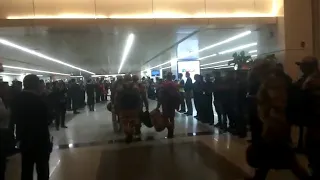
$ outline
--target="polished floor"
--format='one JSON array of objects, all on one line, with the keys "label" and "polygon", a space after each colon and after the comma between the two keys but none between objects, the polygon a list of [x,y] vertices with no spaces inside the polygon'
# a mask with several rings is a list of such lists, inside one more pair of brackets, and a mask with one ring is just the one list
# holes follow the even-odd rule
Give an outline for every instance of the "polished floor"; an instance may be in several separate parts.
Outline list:
[{"label": "polished floor", "polygon": [[[67,115],[68,122],[67,124],[68,128],[57,131],[52,128],[52,134],[54,137],[54,149],[51,155],[50,164],[50,180],[68,180],[72,179],[83,180],[125,180],[129,179],[140,180],[193,180],[197,179],[202,180],[234,180],[243,179],[252,175],[253,169],[246,164],[245,155],[247,144],[246,139],[240,139],[229,134],[221,132],[217,129],[201,123],[191,117],[176,113],[176,130],[174,139],[166,139],[166,130],[158,133],[151,128],[142,127],[143,136],[141,141],[136,141],[128,145],[123,142],[123,134],[114,132],[111,117],[111,113],[107,111],[105,104],[98,104],[95,112],[90,112],[85,109],[80,114],[75,116],[71,114]],[[8,162],[7,175],[6,180],[18,180],[20,176],[20,157],[17,155],[10,158]],[[295,180],[291,172],[284,170],[282,171],[273,171],[269,173],[268,179],[277,180]],[[305,157],[299,156],[300,161],[305,167],[307,163]],[[155,108],[155,102],[150,102],[151,107]]]}]

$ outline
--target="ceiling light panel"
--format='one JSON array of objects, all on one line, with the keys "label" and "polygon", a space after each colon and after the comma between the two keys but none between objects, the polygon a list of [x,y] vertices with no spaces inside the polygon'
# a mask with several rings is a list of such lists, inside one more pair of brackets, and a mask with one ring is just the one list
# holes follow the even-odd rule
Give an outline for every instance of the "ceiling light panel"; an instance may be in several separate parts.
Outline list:
[{"label": "ceiling light panel", "polygon": [[22,70],[26,71],[37,72],[56,75],[70,76],[70,74],[66,74],[62,73],[54,72],[41,70],[33,69],[26,68],[13,66],[3,65],[3,67],[9,69]]},{"label": "ceiling light panel", "polygon": [[133,44],[134,38],[134,34],[129,34],[131,35],[128,35],[125,47],[123,53],[119,68],[118,70],[118,74],[120,73],[124,63],[125,62],[130,51]]},{"label": "ceiling light panel", "polygon": [[0,37],[0,44],[14,48],[22,51],[36,56],[46,60],[49,61],[55,62],[56,63],[61,64],[68,67],[79,70],[80,71],[85,72],[91,74],[95,74],[95,73],[88,71],[72,65],[61,61],[62,60],[55,59],[46,55],[43,54],[27,48],[16,44],[4,39],[1,39]]},{"label": "ceiling light panel", "polygon": [[251,53],[257,53],[257,50],[252,50],[247,53],[253,54]]}]

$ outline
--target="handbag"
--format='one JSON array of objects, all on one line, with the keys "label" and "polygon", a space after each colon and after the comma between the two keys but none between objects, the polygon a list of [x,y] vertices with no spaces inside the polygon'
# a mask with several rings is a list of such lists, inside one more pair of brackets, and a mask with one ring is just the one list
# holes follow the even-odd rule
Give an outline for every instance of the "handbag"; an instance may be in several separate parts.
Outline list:
[{"label": "handbag", "polygon": [[146,127],[151,128],[153,127],[153,125],[151,121],[150,114],[148,111],[144,111],[146,112],[141,112],[140,117],[141,121]]},{"label": "handbag", "polygon": [[162,114],[158,109],[154,109],[154,110],[150,112],[150,115],[151,121],[156,131],[159,132],[163,131],[167,126],[168,124],[168,120],[164,119]]}]

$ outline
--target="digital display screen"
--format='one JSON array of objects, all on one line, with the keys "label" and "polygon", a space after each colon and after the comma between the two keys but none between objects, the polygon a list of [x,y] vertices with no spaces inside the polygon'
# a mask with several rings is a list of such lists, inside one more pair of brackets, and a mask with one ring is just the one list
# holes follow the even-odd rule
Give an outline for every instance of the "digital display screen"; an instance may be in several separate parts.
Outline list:
[{"label": "digital display screen", "polygon": [[156,76],[160,76],[160,70],[153,70],[152,69],[151,74],[152,77]]},{"label": "digital display screen", "polygon": [[194,83],[194,75],[196,74],[200,74],[200,62],[198,61],[178,61],[178,73],[182,73],[183,75],[183,79],[186,80],[186,72],[189,72],[190,74],[190,76]]}]

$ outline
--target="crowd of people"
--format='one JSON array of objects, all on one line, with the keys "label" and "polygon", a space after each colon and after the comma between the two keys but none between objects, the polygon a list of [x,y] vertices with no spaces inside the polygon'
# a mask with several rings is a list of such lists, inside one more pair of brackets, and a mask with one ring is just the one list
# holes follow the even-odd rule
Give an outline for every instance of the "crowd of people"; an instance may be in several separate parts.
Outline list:
[{"label": "crowd of people", "polygon": [[94,111],[94,104],[107,100],[107,96],[110,83],[101,79],[89,80],[86,85],[81,81],[77,82],[73,78],[67,84],[63,81],[45,82],[41,80],[35,75],[29,74],[24,78],[23,83],[17,80],[13,81],[11,86],[6,82],[0,82],[0,142],[1,146],[0,173],[0,179],[4,179],[6,164],[6,158],[11,155],[20,152],[22,160],[22,168],[21,179],[26,180],[33,180],[33,168],[35,163],[38,175],[38,179],[44,180],[49,178],[49,156],[52,149],[52,139],[49,132],[49,126],[54,126],[56,130],[67,127],[65,123],[67,110],[71,111],[75,114],[79,113],[79,108],[84,108],[87,103],[90,111]]},{"label": "crowd of people", "polygon": [[[169,117],[169,122],[174,122],[174,114],[175,110],[188,116],[193,115],[192,97],[197,114],[195,117],[203,123],[207,123],[216,127],[223,131],[227,131],[241,138],[247,137],[249,131],[251,135],[250,145],[247,151],[247,158],[249,165],[258,168],[253,179],[262,180],[266,178],[267,174],[270,169],[291,169],[298,179],[320,179],[320,104],[320,76],[318,59],[314,57],[309,56],[296,63],[301,70],[302,76],[295,82],[285,73],[282,65],[274,60],[266,58],[258,60],[250,70],[240,70],[223,72],[223,77],[221,71],[214,70],[212,74],[208,74],[204,77],[198,74],[194,76],[195,82],[192,82],[189,72],[186,72],[186,82],[183,78],[183,74],[178,74],[178,79],[176,79],[169,73],[165,80],[157,79],[155,83],[149,80],[149,78],[145,79],[147,87],[151,84],[154,88],[153,92],[160,103],[157,103],[164,105],[163,112],[164,116]],[[308,156],[312,176],[304,169],[300,165],[297,161],[295,154],[297,152],[303,152]],[[293,126],[299,126],[299,135],[298,144],[295,148],[292,143],[291,134],[291,130]],[[175,91],[179,91],[179,94],[168,91],[164,93],[163,89],[169,84],[172,85],[173,81],[176,86]],[[180,97],[180,110],[174,104],[173,94]],[[168,137],[172,137],[174,131],[168,125]],[[218,117],[216,125],[214,123],[214,115],[213,106]]]},{"label": "crowd of people", "polygon": [[[291,169],[299,179],[320,179],[320,121],[320,72],[318,66],[318,60],[314,57],[306,57],[297,64],[303,74],[299,80],[294,83],[284,71],[282,65],[271,59],[258,59],[250,70],[224,71],[215,70],[211,73],[203,76],[197,73],[192,81],[189,71],[176,77],[170,72],[165,75],[163,80],[158,78],[155,83],[151,78],[142,78],[140,82],[139,76],[127,74],[123,76],[118,76],[116,80],[111,82],[89,79],[85,86],[83,82],[78,83],[73,79],[67,84],[61,81],[46,84],[35,75],[27,75],[23,81],[23,91],[21,82],[15,81],[10,88],[7,83],[0,83],[0,110],[1,174],[0,178],[4,180],[6,158],[17,143],[22,159],[22,180],[33,180],[33,167],[35,163],[39,180],[45,180],[49,179],[49,156],[52,150],[52,138],[49,132],[49,126],[54,121],[56,129],[67,128],[65,122],[65,115],[68,108],[77,114],[79,109],[87,104],[90,111],[94,111],[95,103],[107,100],[108,89],[111,89],[111,111],[117,116],[125,135],[127,144],[133,141],[133,137],[141,135],[142,114],[149,111],[148,97],[157,100],[157,107],[154,111],[162,110],[162,118],[168,131],[168,138],[174,138],[175,113],[178,112],[193,117],[194,107],[197,113],[195,117],[201,122],[217,127],[223,132],[227,131],[243,139],[251,132],[250,144],[247,150],[247,158],[248,164],[257,169],[253,179],[260,180],[265,179],[270,169]],[[301,167],[297,161],[291,138],[291,126],[300,126],[298,149],[306,154],[310,162],[311,175]],[[214,119],[215,111],[218,119],[216,125]]]}]

